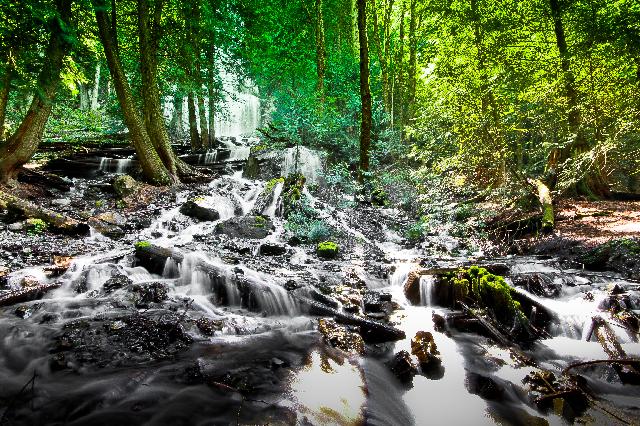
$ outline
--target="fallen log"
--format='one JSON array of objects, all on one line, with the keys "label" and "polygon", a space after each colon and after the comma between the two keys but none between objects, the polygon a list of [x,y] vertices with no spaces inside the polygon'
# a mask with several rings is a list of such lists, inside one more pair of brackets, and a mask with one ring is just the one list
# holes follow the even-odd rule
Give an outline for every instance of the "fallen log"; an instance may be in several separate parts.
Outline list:
[{"label": "fallen log", "polygon": [[[290,292],[291,297],[309,310],[309,314],[320,316],[331,316],[340,324],[356,326],[360,328],[361,335],[366,342],[375,343],[402,339],[406,337],[404,332],[396,328],[380,322],[364,318],[344,312],[320,302],[296,295]],[[184,255],[178,251],[140,242],[136,247],[136,253],[137,265],[145,267],[150,273],[162,274],[168,258],[179,264],[184,261]],[[208,274],[216,277],[223,275],[219,269],[205,262],[198,262],[193,266]],[[243,280],[241,286],[251,286],[252,282]],[[241,293],[247,289],[240,288]]]},{"label": "fallen log", "polygon": [[[600,344],[610,360],[623,359],[629,359],[628,355],[619,342],[614,332],[606,321],[601,317],[593,317],[592,322],[592,328],[589,333],[588,338],[594,335]],[[640,369],[636,368],[633,364],[627,363],[618,363],[612,360],[612,366],[623,383],[630,384],[640,384]]]},{"label": "fallen log", "polygon": [[89,233],[90,229],[87,224],[40,206],[34,203],[11,195],[4,192],[0,191],[0,205],[11,212],[28,218],[39,219],[45,222],[57,230],[70,234],[76,234],[85,235]]},{"label": "fallen log", "polygon": [[68,192],[74,184],[70,181],[62,178],[54,174],[30,169],[22,168],[18,175],[18,182],[40,185],[48,189],[57,189],[63,192]]},{"label": "fallen log", "polygon": [[306,298],[294,295],[293,297],[304,306],[308,307],[310,315],[321,316],[329,316],[334,318],[339,324],[350,325],[359,327],[362,336],[365,342],[370,343],[378,343],[382,342],[400,340],[406,337],[404,331],[383,323],[363,318],[349,313],[341,312],[336,309],[322,303]]},{"label": "fallen log", "polygon": [[21,303],[41,298],[46,292],[61,287],[57,282],[52,284],[42,284],[8,292],[0,295],[0,306],[9,306],[17,303]]}]

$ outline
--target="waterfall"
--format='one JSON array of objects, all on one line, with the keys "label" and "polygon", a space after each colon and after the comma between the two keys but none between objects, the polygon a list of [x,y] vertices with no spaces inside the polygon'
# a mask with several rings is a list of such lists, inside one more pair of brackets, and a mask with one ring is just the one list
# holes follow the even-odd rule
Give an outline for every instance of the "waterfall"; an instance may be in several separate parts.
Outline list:
[{"label": "waterfall", "polygon": [[419,285],[420,291],[420,301],[422,306],[432,306],[432,302],[433,288],[435,281],[434,275],[424,275],[420,277]]},{"label": "waterfall", "polygon": [[133,163],[133,159],[118,159],[103,157],[100,158],[99,170],[108,173],[123,174],[128,172],[132,167]]},{"label": "waterfall", "polygon": [[313,184],[318,183],[319,178],[319,174],[322,169],[322,161],[318,152],[302,146],[292,148],[288,148],[285,153],[284,163],[282,169],[282,175],[287,176],[298,172],[304,175],[307,183]]},{"label": "waterfall", "polygon": [[273,189],[272,194],[272,199],[269,205],[263,210],[263,214],[270,217],[275,217],[278,208],[278,204],[283,188],[283,183],[279,181]]}]

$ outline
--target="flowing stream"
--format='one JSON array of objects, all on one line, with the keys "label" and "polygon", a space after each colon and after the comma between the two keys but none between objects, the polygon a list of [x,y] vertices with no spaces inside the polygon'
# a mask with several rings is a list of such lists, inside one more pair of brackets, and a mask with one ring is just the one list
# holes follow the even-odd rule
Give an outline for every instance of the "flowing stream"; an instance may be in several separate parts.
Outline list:
[{"label": "flowing stream", "polygon": [[[523,390],[522,379],[534,368],[515,363],[511,352],[478,335],[450,330],[445,333],[436,331],[433,314],[445,316],[453,311],[433,304],[434,280],[429,274],[420,278],[420,306],[411,306],[402,290],[409,274],[427,255],[401,246],[401,237],[388,229],[373,233],[358,225],[349,210],[339,209],[306,191],[312,205],[327,222],[353,242],[351,253],[335,261],[319,261],[307,246],[288,246],[280,206],[283,183],[277,183],[261,213],[272,221],[272,233],[259,239],[228,238],[208,239],[223,221],[247,217],[254,212],[266,182],[243,179],[240,171],[214,180],[199,196],[199,205],[217,210],[219,220],[198,223],[180,212],[180,205],[190,197],[188,192],[177,193],[175,207],[164,211],[145,230],[126,239],[118,250],[75,258],[66,274],[48,279],[37,267],[13,273],[8,285],[19,288],[25,276],[33,276],[41,283],[58,283],[61,287],[47,293],[42,299],[0,309],[0,349],[1,415],[15,424],[192,424],[271,423],[282,424],[360,424],[398,425],[565,424],[567,417],[552,410],[546,413],[535,410]],[[638,285],[610,275],[563,269],[554,259],[522,258],[492,259],[508,265],[511,281],[534,276],[556,290],[552,296],[541,298],[520,285],[518,289],[556,315],[550,336],[522,350],[542,367],[558,372],[573,362],[608,358],[598,342],[586,339],[593,316],[601,316],[612,285],[628,290],[630,308],[640,310]],[[408,336],[399,342],[376,345],[364,356],[347,355],[323,345],[316,329],[316,318],[307,314],[294,295],[308,295],[312,284],[328,283],[351,274],[364,281],[370,289],[389,294],[398,307],[390,318]],[[411,339],[419,330],[432,332],[443,362],[436,374],[415,376],[411,386],[400,385],[384,363],[399,350],[411,351]],[[585,376],[601,401],[629,413],[639,410],[640,391],[612,379],[609,370],[595,370]],[[157,273],[136,265],[131,242],[141,241],[181,252],[182,259],[169,258]],[[302,172],[310,183],[318,183],[321,161],[309,149],[285,152],[283,173]],[[621,325],[609,322],[627,355],[640,356],[640,344]],[[260,254],[259,247],[266,244],[284,246],[287,254],[271,258]],[[138,293],[166,288],[166,296],[141,305]],[[232,161],[246,159],[249,148],[228,141]],[[133,339],[123,331],[136,326],[138,334],[159,339],[154,345]],[[594,424],[612,421],[598,410],[587,411]],[[495,383],[499,396],[488,397],[481,383]],[[380,210],[382,219],[401,214],[393,209]],[[155,337],[150,320],[164,327]],[[121,173],[128,163],[121,161],[112,172]],[[442,261],[468,263],[468,259],[449,258]],[[252,288],[249,300],[242,288]]]}]

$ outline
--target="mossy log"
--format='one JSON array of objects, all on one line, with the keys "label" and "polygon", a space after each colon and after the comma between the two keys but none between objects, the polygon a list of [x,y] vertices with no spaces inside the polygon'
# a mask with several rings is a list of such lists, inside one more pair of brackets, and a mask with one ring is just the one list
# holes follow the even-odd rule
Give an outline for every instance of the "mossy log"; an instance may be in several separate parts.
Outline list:
[{"label": "mossy log", "polygon": [[0,306],[9,306],[17,303],[21,303],[41,298],[46,292],[60,287],[60,284],[54,284],[41,284],[13,291],[10,291],[4,294],[0,294]]},{"label": "mossy log", "polygon": [[10,211],[28,218],[39,219],[45,222],[57,230],[70,234],[77,234],[84,235],[88,234],[90,229],[87,224],[79,221],[46,208],[39,206],[34,203],[11,195],[4,192],[0,191],[0,206]]},{"label": "mossy log", "polygon": [[[311,315],[333,317],[339,324],[358,326],[364,340],[371,343],[399,340],[405,338],[405,332],[383,323],[367,319],[340,311],[324,303],[289,293],[295,300],[307,309]],[[149,272],[161,274],[168,258],[179,264],[184,260],[184,255],[176,250],[155,246],[148,243],[137,243],[136,248],[136,256],[138,265],[145,267]],[[201,261],[195,267],[208,274],[218,276],[222,273],[215,266]],[[244,281],[244,286],[252,283]]]},{"label": "mossy log", "polygon": [[532,183],[536,186],[538,198],[542,211],[542,221],[541,230],[544,232],[549,232],[553,230],[555,225],[555,222],[553,206],[553,202],[550,190],[546,184],[540,180],[532,180]]},{"label": "mossy log", "polygon": [[[601,317],[594,317],[592,320],[592,327],[588,335],[589,339],[594,335],[607,355],[611,360],[620,359],[627,359],[629,358],[625,350],[623,349],[614,332],[606,321]],[[640,370],[632,364],[613,363],[611,364],[623,383],[636,384],[640,384]]]}]

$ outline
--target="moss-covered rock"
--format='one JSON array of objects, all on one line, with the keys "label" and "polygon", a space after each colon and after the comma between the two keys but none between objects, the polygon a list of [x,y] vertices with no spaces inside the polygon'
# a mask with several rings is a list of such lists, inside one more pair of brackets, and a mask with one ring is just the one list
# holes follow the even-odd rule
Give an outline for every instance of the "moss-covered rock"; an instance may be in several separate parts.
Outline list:
[{"label": "moss-covered rock", "polygon": [[128,175],[119,175],[113,180],[112,185],[114,190],[116,194],[122,198],[129,196],[136,192],[138,188],[138,184],[136,180],[132,177]]},{"label": "moss-covered rock", "polygon": [[320,243],[316,247],[316,252],[319,257],[330,259],[334,258],[338,255],[339,247],[337,243],[330,241],[325,241]]},{"label": "moss-covered rock", "polygon": [[636,238],[623,238],[621,239],[611,240],[588,251],[579,257],[578,261],[584,264],[585,268],[595,270],[613,270],[621,273],[631,278],[640,279],[640,239]]},{"label": "moss-covered rock", "polygon": [[456,271],[444,274],[439,281],[439,286],[449,286],[454,304],[460,302],[474,305],[479,308],[489,311],[499,322],[508,327],[512,326],[515,321],[527,322],[526,317],[519,302],[514,299],[512,295],[513,288],[506,282],[502,276],[492,274],[484,268],[476,266],[472,266],[467,269],[462,268]]}]

